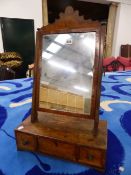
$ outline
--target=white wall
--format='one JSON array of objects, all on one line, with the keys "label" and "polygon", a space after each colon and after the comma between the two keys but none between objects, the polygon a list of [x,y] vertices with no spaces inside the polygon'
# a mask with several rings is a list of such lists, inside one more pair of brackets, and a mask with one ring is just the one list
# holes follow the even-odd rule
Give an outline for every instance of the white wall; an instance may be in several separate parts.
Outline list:
[{"label": "white wall", "polygon": [[131,44],[131,5],[129,5],[121,3],[121,4],[118,5],[118,9],[117,12],[115,28],[114,33],[113,48],[112,55],[114,56],[116,56],[120,55],[120,46],[123,44]]},{"label": "white wall", "polygon": [[[35,30],[35,34],[37,29],[38,28],[42,26],[42,0],[0,0],[0,17],[16,18],[29,19],[34,19]],[[120,45],[123,44],[131,44],[131,6],[128,1],[130,1],[131,0],[113,0],[117,2],[119,1],[123,2],[119,4],[118,7],[116,21],[114,34],[113,47],[112,55],[114,56],[118,56],[120,51]],[[0,52],[3,52],[3,46],[1,34],[1,30],[0,32]],[[125,4],[126,1],[126,3],[128,2],[128,4]],[[109,1],[111,0],[107,0]]]},{"label": "white wall", "polygon": [[[0,17],[16,18],[29,19],[34,19],[34,20],[35,34],[37,29],[37,28],[42,27],[42,0],[0,0]],[[3,52],[3,45],[1,35],[1,30],[0,32],[0,52]]]},{"label": "white wall", "polygon": [[114,2],[126,4],[131,4],[131,0],[106,0],[104,1],[110,2]]}]

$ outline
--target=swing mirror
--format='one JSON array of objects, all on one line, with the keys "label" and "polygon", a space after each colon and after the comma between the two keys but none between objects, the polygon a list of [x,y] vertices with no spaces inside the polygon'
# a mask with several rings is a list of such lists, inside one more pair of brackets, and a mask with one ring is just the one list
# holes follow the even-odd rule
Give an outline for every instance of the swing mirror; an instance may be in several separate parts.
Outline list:
[{"label": "swing mirror", "polygon": [[39,107],[51,110],[55,110],[74,113],[88,114],[89,116],[91,109],[92,86],[93,84],[93,71],[95,55],[96,41],[96,32],[89,32],[83,33],[74,33],[58,34],[54,34],[44,35],[42,38],[42,50],[41,69],[40,84],[39,103]]},{"label": "swing mirror", "polygon": [[78,11],[74,12],[72,8],[68,7],[65,11],[65,13],[60,14],[60,19],[53,24],[48,25],[41,28],[37,31],[36,50],[36,59],[35,64],[33,96],[32,115],[32,121],[36,120],[39,111],[44,112],[73,116],[96,119],[97,122],[99,117],[98,115],[100,94],[101,70],[102,63],[101,54],[102,50],[101,39],[101,24],[96,21],[94,22],[90,20],[84,20],[83,17],[79,16],[77,12]]}]

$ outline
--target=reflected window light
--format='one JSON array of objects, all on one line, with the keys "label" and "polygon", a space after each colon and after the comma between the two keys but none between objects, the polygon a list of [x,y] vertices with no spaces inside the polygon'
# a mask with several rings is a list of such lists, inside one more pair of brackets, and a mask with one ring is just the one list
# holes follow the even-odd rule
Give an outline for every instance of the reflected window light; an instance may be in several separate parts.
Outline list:
[{"label": "reflected window light", "polygon": [[53,55],[49,53],[44,51],[43,53],[42,51],[42,59],[50,59]]},{"label": "reflected window light", "polygon": [[49,82],[43,81],[41,81],[39,82],[43,85],[49,85]]},{"label": "reflected window light", "polygon": [[71,35],[67,34],[61,34],[57,36],[54,41],[58,42],[59,43],[64,45],[68,40],[69,39],[71,38]]},{"label": "reflected window light", "polygon": [[89,88],[88,90],[87,88],[75,85],[74,88],[75,89],[85,92],[89,92]]},{"label": "reflected window light", "polygon": [[80,38],[84,38],[85,36],[85,34],[81,34],[80,37]]},{"label": "reflected window light", "polygon": [[95,50],[95,38],[94,37],[92,38],[87,37],[83,39],[83,41],[84,45],[91,49],[91,50]]},{"label": "reflected window light", "polygon": [[91,71],[87,73],[89,74],[88,75],[92,77],[93,77],[93,72]]},{"label": "reflected window light", "polygon": [[74,68],[67,66],[64,65],[54,61],[50,60],[47,62],[52,66],[56,67],[60,69],[62,69],[68,72],[75,73],[76,71]]},{"label": "reflected window light", "polygon": [[51,43],[46,50],[51,51],[49,52],[55,53],[59,51],[62,47],[57,44],[53,43]]}]

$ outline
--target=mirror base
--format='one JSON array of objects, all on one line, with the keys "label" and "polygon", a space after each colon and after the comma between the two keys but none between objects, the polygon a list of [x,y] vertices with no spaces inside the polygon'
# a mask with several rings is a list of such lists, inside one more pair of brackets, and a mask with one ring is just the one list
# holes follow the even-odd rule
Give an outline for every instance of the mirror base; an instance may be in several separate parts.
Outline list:
[{"label": "mirror base", "polygon": [[39,112],[38,117],[38,121],[34,123],[29,122],[31,116],[26,119],[23,123],[15,129],[15,132],[18,150],[24,150],[42,153],[50,155],[55,156],[69,160],[87,165],[95,168],[104,172],[106,159],[107,141],[107,125],[106,121],[100,121],[97,136],[94,136],[93,127],[94,121],[90,119],[83,119],[75,117],[61,115],[45,113],[43,112]]}]

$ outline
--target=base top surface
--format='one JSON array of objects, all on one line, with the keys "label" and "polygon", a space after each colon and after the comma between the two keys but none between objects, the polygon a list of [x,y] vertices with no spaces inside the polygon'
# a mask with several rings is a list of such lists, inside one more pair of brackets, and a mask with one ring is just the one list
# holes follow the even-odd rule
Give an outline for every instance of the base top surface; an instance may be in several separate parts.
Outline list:
[{"label": "base top surface", "polygon": [[99,149],[106,149],[107,147],[107,122],[105,121],[99,121],[99,126],[97,135],[95,137],[93,131],[94,121],[90,119],[79,118],[75,117],[60,115],[42,112],[39,112],[38,116],[38,120],[37,122],[31,123],[31,118],[29,117],[16,129],[26,133],[44,137],[51,138],[66,142],[83,146],[86,146]]}]

